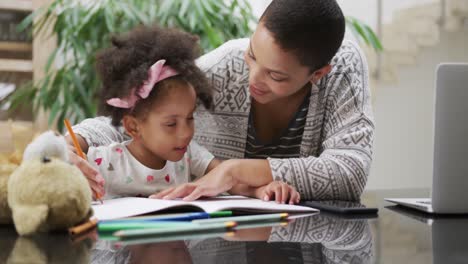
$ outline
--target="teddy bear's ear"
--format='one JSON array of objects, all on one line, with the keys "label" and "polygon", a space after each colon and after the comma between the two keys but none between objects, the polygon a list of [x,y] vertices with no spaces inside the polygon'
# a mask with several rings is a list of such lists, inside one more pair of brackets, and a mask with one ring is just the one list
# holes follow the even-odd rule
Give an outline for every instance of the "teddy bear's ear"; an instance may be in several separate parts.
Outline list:
[{"label": "teddy bear's ear", "polygon": [[38,231],[42,224],[46,222],[48,214],[49,209],[47,205],[40,204],[42,205],[20,205],[16,206],[13,210],[13,219],[17,232],[21,235],[27,235],[32,234]]},{"label": "teddy bear's ear", "polygon": [[64,137],[57,133],[53,131],[46,131],[33,140],[26,148],[23,155],[23,161],[39,158],[43,158],[45,156],[52,158],[52,157],[60,159],[63,161],[68,162],[69,159],[68,154],[68,149],[66,141]]}]

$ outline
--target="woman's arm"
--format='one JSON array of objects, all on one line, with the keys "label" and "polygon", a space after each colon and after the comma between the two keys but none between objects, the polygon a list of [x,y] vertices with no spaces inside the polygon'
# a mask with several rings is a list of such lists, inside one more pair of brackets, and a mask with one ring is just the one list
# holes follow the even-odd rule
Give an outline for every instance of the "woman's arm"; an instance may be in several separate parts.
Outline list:
[{"label": "woman's arm", "polygon": [[[151,197],[152,198],[176,199],[174,198],[184,197],[184,200],[195,200],[202,196],[214,196],[220,193],[225,192],[237,185],[247,185],[253,187],[260,187],[269,183],[272,182],[272,177],[261,173],[258,178],[256,176],[258,172],[268,166],[268,162],[265,160],[247,160],[230,159],[232,160],[227,160],[213,166],[211,170],[203,177],[194,182],[180,185],[180,186],[167,189]],[[241,162],[246,165],[238,166],[238,163]]]}]

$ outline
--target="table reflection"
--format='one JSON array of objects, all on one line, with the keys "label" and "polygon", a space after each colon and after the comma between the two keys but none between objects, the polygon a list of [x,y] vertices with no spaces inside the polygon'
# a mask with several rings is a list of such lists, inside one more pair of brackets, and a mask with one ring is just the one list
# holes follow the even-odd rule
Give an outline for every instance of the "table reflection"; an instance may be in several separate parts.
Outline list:
[{"label": "table reflection", "polygon": [[91,259],[91,254],[94,242],[93,237],[89,235],[84,237],[79,237],[72,240],[68,234],[42,234],[31,236],[19,237],[12,226],[0,226],[0,263],[33,263],[37,264],[48,263],[89,263]]},{"label": "table reflection", "polygon": [[392,211],[426,224],[431,227],[432,239],[432,256],[434,264],[449,263],[468,263],[468,215],[433,215],[398,206],[387,206],[386,208]]},{"label": "table reflection", "polygon": [[331,216],[321,215],[315,215],[298,219],[284,227],[280,226],[238,230],[231,236],[213,238],[143,244],[139,245],[119,246],[111,242],[103,241],[98,241],[93,249],[91,259],[92,263],[370,263],[372,256],[372,236],[367,219],[342,219]]}]

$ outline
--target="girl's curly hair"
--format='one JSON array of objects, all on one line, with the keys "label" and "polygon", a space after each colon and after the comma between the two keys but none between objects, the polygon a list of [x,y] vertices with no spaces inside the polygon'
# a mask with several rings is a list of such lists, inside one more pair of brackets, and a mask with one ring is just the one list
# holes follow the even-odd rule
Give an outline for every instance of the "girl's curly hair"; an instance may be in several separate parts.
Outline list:
[{"label": "girl's curly hair", "polygon": [[[187,82],[193,86],[199,99],[208,110],[212,105],[212,87],[202,71],[196,66],[194,61],[199,55],[198,37],[177,29],[164,28],[157,26],[149,27],[141,26],[125,34],[112,37],[112,46],[99,52],[96,58],[96,67],[98,75],[102,82],[101,96],[102,100],[100,107],[106,114],[111,116],[113,125],[118,126],[125,115],[130,114],[139,117],[147,112],[151,107],[161,90],[173,85],[163,85],[167,81]],[[127,97],[132,91],[132,87],[139,87],[147,80],[149,68],[157,61],[162,59],[167,60],[165,64],[176,70],[180,74],[157,83],[150,94],[146,99],[138,101],[133,109],[126,109],[114,107],[106,104],[107,100],[111,98],[120,98]]]}]

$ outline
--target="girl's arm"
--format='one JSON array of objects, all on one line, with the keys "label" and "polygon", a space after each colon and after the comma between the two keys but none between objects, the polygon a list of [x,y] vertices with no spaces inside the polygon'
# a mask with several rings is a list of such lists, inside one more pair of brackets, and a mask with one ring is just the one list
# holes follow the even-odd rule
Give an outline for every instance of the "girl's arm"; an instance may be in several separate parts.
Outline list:
[{"label": "girl's arm", "polygon": [[114,142],[122,142],[130,138],[124,133],[124,128],[118,128],[112,125],[111,124],[111,120],[109,117],[101,116],[100,117],[85,119],[81,123],[77,124],[72,127],[80,142],[80,144],[84,152],[87,153],[88,146],[95,146],[93,147],[109,145]]},{"label": "girl's arm", "polygon": [[[89,146],[95,146],[93,147],[108,145],[113,142],[123,142],[127,137],[122,131],[111,125],[110,118],[102,116],[100,117],[86,119],[80,123],[73,126],[73,130],[84,153],[88,153]],[[69,147],[69,152],[70,162],[79,168],[88,180],[91,188],[96,192],[104,196],[104,186],[105,180],[99,172],[89,164],[87,160],[76,155],[76,151],[71,138],[67,133],[65,137]]]}]

